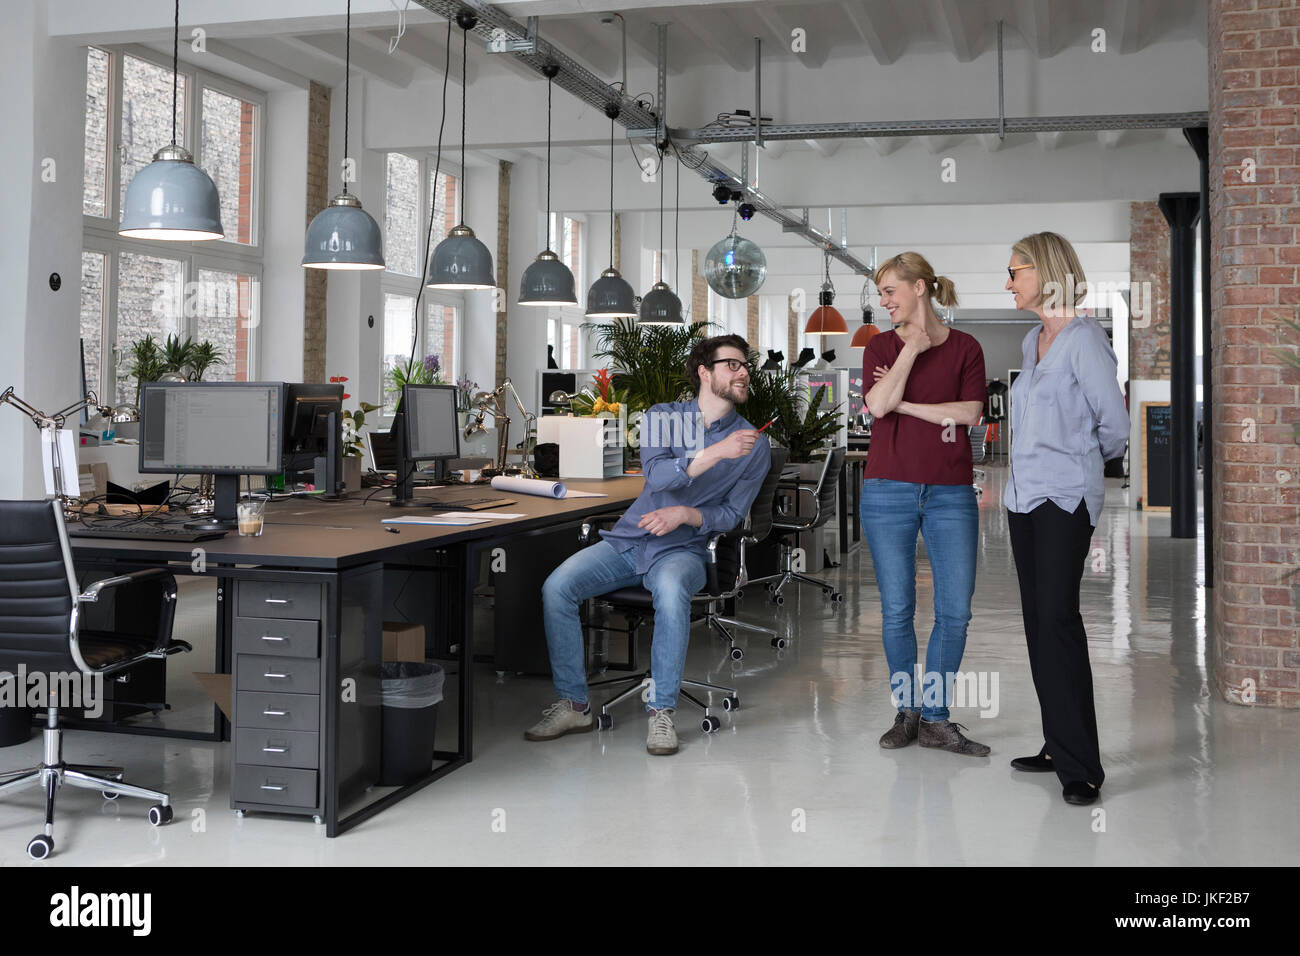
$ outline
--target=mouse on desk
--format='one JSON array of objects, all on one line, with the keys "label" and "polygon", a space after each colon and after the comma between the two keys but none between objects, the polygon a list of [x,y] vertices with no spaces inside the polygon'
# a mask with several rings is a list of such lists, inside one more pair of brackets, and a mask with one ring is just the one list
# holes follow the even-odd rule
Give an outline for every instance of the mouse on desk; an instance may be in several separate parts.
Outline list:
[{"label": "mouse on desk", "polygon": [[400,530],[396,528],[390,527],[385,527],[385,531],[396,534],[400,534]]}]

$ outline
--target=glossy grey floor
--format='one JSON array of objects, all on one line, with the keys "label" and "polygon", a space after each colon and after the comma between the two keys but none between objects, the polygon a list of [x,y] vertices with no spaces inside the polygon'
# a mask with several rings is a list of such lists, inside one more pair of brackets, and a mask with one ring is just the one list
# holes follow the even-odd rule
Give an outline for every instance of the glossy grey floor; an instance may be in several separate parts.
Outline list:
[{"label": "glossy grey floor", "polygon": [[[527,744],[521,734],[553,696],[548,680],[497,677],[478,667],[475,761],[334,841],[308,820],[264,815],[237,819],[229,809],[229,745],[74,732],[65,740],[68,760],[123,763],[136,783],[170,789],[177,810],[174,824],[156,831],[144,820],[145,803],[65,790],[59,797],[55,856],[43,865],[528,864],[897,864],[1124,865],[1293,863],[1300,838],[1300,713],[1231,705],[1211,694],[1207,682],[1206,605],[1197,542],[1170,540],[1168,517],[1127,510],[1127,491],[1112,481],[1082,588],[1107,781],[1100,802],[1086,809],[1065,805],[1055,775],[1015,773],[1007,761],[1036,751],[1041,740],[1000,491],[1005,469],[989,467],[981,509],[980,568],[963,670],[983,675],[986,700],[953,713],[993,754],[976,760],[917,748],[884,752],[875,743],[892,719],[874,579],[865,548],[825,575],[847,595],[838,608],[807,586],[778,610],[754,592],[741,604],[741,617],[782,629],[794,642],[782,655],[755,640],[734,670],[720,643],[696,629],[686,671],[736,684],[743,704],[713,736],[702,734],[694,710],[679,711],[680,753],[666,759],[645,754],[645,721],[634,708],[621,707],[613,731]],[[0,799],[0,864],[27,864],[24,845],[40,829],[40,798],[32,792]],[[917,625],[922,645],[932,623],[928,567],[921,563]],[[40,755],[38,740],[0,752],[6,768],[24,767]]]}]

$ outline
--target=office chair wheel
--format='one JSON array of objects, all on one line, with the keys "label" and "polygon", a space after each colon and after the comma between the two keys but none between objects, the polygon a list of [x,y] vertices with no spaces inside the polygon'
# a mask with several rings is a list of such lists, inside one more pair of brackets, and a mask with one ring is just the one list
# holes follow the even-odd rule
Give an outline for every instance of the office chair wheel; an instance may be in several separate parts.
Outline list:
[{"label": "office chair wheel", "polygon": [[730,651],[730,656],[733,661],[742,661],[744,656],[743,650],[738,647],[732,647]]},{"label": "office chair wheel", "polygon": [[703,719],[701,723],[702,730],[706,733],[713,733],[720,729],[721,723],[718,717],[711,715],[706,715]]},{"label": "office chair wheel", "polygon": [[834,589],[824,585],[821,589],[824,596],[832,596],[834,593]]},{"label": "office chair wheel", "polygon": [[740,588],[735,594],[735,598],[743,600],[744,596],[744,590]]},{"label": "office chair wheel", "polygon": [[782,637],[775,637],[771,639],[771,646],[775,649],[781,650],[787,646],[787,640]]},{"label": "office chair wheel", "polygon": [[148,814],[149,821],[153,826],[157,827],[165,825],[171,822],[173,818],[173,810],[171,806],[155,805],[149,809]]},{"label": "office chair wheel", "polygon": [[725,711],[734,711],[739,709],[740,704],[739,697],[735,695],[732,695],[724,698],[722,704]]},{"label": "office chair wheel", "polygon": [[840,592],[832,592],[831,597],[832,603],[841,604],[844,602],[844,595]]},{"label": "office chair wheel", "polygon": [[102,794],[103,799],[107,801],[115,801],[120,795],[119,793],[112,791],[103,791]]},{"label": "office chair wheel", "polygon": [[612,728],[612,715],[601,713],[596,715],[596,728],[599,730],[608,730]]},{"label": "office chair wheel", "polygon": [[773,599],[774,603],[778,606],[783,606],[785,602],[784,596],[780,594],[774,594]]},{"label": "office chair wheel", "polygon": [[30,858],[34,860],[43,860],[52,854],[54,847],[54,842],[52,838],[44,834],[40,834],[32,838],[29,842],[26,849]]}]

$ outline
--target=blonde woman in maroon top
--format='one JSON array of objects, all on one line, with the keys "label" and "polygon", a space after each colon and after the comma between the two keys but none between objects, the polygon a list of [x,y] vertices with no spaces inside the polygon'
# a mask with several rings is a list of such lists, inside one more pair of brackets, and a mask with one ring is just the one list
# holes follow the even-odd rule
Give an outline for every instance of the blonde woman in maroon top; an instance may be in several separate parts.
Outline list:
[{"label": "blonde woman in maroon top", "polygon": [[[916,252],[905,252],[884,262],[873,278],[896,329],[873,337],[864,352],[864,380],[876,379],[865,401],[875,418],[860,505],[861,522],[872,558],[882,606],[882,633],[896,715],[893,727],[880,738],[880,746],[894,750],[919,739],[920,745],[972,756],[987,756],[990,748],[964,737],[961,726],[948,720],[955,676],[963,655],[974,585],[979,521],[967,428],[979,421],[986,393],[983,352],[974,337],[940,323],[933,305],[956,306],[957,299],[951,280],[936,276],[930,264]],[[925,672],[920,672],[914,623],[916,581],[915,554],[918,533],[924,538],[933,580],[935,622],[928,641]]]}]

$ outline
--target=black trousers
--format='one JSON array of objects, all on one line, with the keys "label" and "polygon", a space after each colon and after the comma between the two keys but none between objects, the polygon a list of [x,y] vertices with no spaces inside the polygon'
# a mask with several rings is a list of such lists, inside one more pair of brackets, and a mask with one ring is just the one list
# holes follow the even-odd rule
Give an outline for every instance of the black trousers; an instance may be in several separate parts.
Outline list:
[{"label": "black trousers", "polygon": [[1040,706],[1046,753],[1051,757],[1062,784],[1081,781],[1100,786],[1105,778],[1100,759],[1091,672],[1084,627],[1080,611],[1080,585],[1093,529],[1086,506],[1082,501],[1071,515],[1049,500],[1026,514],[1008,512],[1010,537],[1017,570],[1031,671]]}]

